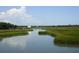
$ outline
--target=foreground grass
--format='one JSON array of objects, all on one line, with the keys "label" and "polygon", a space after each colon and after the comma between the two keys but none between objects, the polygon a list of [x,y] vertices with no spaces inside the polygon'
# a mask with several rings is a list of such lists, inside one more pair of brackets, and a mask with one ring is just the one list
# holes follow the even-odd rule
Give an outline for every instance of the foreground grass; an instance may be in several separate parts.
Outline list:
[{"label": "foreground grass", "polygon": [[52,36],[56,36],[55,37],[54,43],[59,44],[79,44],[79,28],[77,27],[50,27],[46,28],[43,28],[47,31],[39,32],[39,34],[48,34]]},{"label": "foreground grass", "polygon": [[28,31],[32,31],[32,29],[12,29],[8,30],[0,30],[0,38],[3,38],[12,36],[23,35],[28,34]]}]

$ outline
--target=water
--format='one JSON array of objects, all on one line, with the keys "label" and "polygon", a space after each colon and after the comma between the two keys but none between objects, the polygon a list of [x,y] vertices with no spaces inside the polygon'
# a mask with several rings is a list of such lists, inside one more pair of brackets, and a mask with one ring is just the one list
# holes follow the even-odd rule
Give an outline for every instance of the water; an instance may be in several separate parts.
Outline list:
[{"label": "water", "polygon": [[27,53],[25,52],[30,53],[54,53],[59,52],[60,53],[67,52],[65,53],[70,52],[77,52],[75,53],[79,52],[79,48],[77,47],[71,47],[67,46],[69,47],[65,46],[60,46],[55,44],[54,41],[54,37],[52,37],[48,35],[39,35],[38,32],[42,30],[39,29],[33,29],[35,30],[31,32],[30,30],[28,35],[18,36],[11,37],[2,39],[0,42],[0,52],[4,52],[7,53],[5,52],[10,53],[16,53],[14,52],[18,53],[16,52],[21,53],[21,52],[24,53],[22,52]]}]

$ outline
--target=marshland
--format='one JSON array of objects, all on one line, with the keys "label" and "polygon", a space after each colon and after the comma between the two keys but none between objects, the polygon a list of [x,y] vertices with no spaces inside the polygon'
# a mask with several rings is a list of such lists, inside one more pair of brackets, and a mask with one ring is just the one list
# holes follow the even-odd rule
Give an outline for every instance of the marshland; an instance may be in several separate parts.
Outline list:
[{"label": "marshland", "polygon": [[72,45],[79,44],[79,27],[71,27],[73,26],[68,27],[64,27],[60,26],[62,27],[44,27],[43,29],[47,30],[45,31],[41,31],[40,34],[47,34],[55,37],[55,38],[54,42],[58,44],[68,44]]},{"label": "marshland", "polygon": [[79,7],[77,6],[38,6],[40,7],[36,6],[1,6],[0,9],[0,54],[1,52],[4,53],[70,53],[68,52],[73,53],[79,53],[79,15],[78,17],[79,13]]},{"label": "marshland", "polygon": [[[44,51],[44,53],[48,52],[46,53],[51,52],[49,53],[56,52],[77,52],[75,51],[79,52],[79,29],[78,25],[74,25],[70,26],[69,25],[67,26],[63,25],[65,26],[17,26],[16,24],[16,26],[9,23],[9,27],[8,25],[0,25],[0,52],[11,52],[15,53],[13,52],[19,52],[17,53],[22,52],[33,53],[31,52],[35,53],[39,53],[37,52],[43,53]],[[2,22],[1,24],[3,24]],[[6,22],[5,24],[7,24]],[[11,25],[13,26],[10,26]]]},{"label": "marshland", "polygon": [[2,22],[0,22],[0,38],[3,38],[13,36],[21,35],[28,34],[28,31],[32,31],[32,29],[31,28],[27,28],[25,25],[25,27],[19,26],[13,24]]}]

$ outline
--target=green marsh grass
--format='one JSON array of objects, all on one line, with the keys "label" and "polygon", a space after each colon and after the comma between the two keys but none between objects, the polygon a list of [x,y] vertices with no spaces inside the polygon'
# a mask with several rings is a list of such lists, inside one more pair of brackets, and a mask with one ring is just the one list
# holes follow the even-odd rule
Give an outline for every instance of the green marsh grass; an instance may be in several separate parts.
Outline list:
[{"label": "green marsh grass", "polygon": [[10,37],[13,36],[24,35],[28,34],[28,31],[32,31],[32,29],[11,29],[7,30],[0,30],[0,38]]},{"label": "green marsh grass", "polygon": [[43,28],[43,29],[47,30],[42,33],[45,34],[43,33],[47,34],[48,32],[48,35],[54,36],[55,37],[54,42],[54,43],[61,44],[74,44],[72,45],[77,44],[79,44],[79,27],[47,27]]}]

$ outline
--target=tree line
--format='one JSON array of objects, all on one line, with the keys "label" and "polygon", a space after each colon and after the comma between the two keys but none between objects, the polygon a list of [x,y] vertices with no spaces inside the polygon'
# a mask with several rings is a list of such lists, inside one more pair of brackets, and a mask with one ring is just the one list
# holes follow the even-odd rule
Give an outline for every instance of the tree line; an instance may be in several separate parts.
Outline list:
[{"label": "tree line", "polygon": [[10,23],[3,22],[0,22],[0,29],[14,29],[18,26]]},{"label": "tree line", "polygon": [[[27,26],[19,26],[9,23],[4,22],[0,22],[0,29],[12,29],[21,28],[25,28],[23,27],[27,28]],[[70,25],[57,25],[45,26],[32,26],[32,28],[36,28],[45,27],[79,27],[79,25],[72,25],[68,24]]]}]

